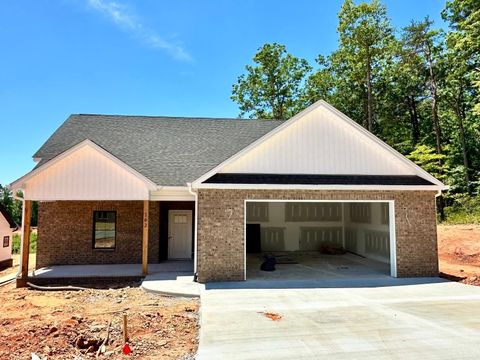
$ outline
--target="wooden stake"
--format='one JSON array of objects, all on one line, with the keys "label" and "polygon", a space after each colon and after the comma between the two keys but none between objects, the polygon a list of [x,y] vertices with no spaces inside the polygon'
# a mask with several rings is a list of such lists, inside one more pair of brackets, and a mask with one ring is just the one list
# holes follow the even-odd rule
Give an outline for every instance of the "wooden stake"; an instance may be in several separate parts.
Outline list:
[{"label": "wooden stake", "polygon": [[128,334],[127,319],[127,315],[125,312],[123,315],[123,329],[124,343],[127,343],[128,341]]},{"label": "wooden stake", "polygon": [[145,277],[148,273],[148,240],[149,218],[149,201],[145,199],[143,209],[143,226],[142,249],[142,273]]},{"label": "wooden stake", "polygon": [[19,279],[17,279],[17,287],[25,287],[27,282],[28,277],[29,261],[30,230],[31,212],[32,200],[25,200],[24,205],[22,237],[22,248],[21,255],[22,259],[21,264],[21,274]]}]

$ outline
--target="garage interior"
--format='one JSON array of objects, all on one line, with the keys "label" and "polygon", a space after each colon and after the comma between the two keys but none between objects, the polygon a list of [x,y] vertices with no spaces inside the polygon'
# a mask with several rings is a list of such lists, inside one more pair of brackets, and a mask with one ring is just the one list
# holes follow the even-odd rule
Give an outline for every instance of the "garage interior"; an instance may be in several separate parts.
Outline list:
[{"label": "garage interior", "polygon": [[[356,202],[268,201],[246,201],[246,280],[268,279],[273,280],[316,280],[359,277],[395,276],[391,260],[390,202]],[[265,271],[260,268],[267,258],[274,257],[275,271]]]}]

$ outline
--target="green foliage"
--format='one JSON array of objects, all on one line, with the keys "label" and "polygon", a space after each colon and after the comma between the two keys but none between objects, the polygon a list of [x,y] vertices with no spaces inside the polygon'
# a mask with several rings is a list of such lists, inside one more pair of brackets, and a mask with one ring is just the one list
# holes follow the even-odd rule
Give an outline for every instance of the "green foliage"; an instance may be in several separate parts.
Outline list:
[{"label": "green foliage", "polygon": [[[13,198],[13,195],[11,191],[7,186],[2,186],[0,183],[0,202],[7,210],[17,225],[21,227],[22,219],[22,202]],[[32,206],[32,211],[31,226],[37,226],[38,210],[38,203],[33,201]],[[16,193],[17,197],[23,198],[23,194],[21,191]]]},{"label": "green foliage", "polygon": [[438,179],[443,181],[445,174],[446,170],[445,165],[442,165],[446,155],[436,153],[436,149],[427,145],[418,145],[407,157],[418,165],[423,169]]},{"label": "green foliage", "polygon": [[[12,244],[12,254],[20,254],[21,252],[21,239],[19,234],[15,234],[13,235]],[[30,236],[30,251],[29,249],[30,254],[32,254],[36,253],[37,247],[37,233],[32,232]]]},{"label": "green foliage", "polygon": [[446,218],[445,223],[450,224],[480,224],[480,197],[478,196],[473,197],[463,194],[461,194],[456,196],[454,204],[451,206],[446,208]]},{"label": "green foliage", "polygon": [[455,56],[463,61],[469,69],[469,76],[476,93],[473,108],[477,115],[480,115],[480,27],[480,2],[477,0],[451,0],[447,2],[446,7],[442,13],[444,20],[448,21],[451,29],[447,36],[447,46],[454,52]]},{"label": "green foliage", "polygon": [[[12,193],[9,188],[0,184],[0,202],[6,209],[10,214],[15,222],[19,225],[21,224],[22,210],[22,202],[14,199]],[[22,196],[21,192],[19,195]]]},{"label": "green foliage", "polygon": [[247,74],[241,75],[233,86],[231,99],[238,103],[241,111],[240,116],[247,116],[255,118],[274,119],[287,119],[292,116],[299,110],[301,90],[307,74],[312,69],[307,61],[293,56],[287,52],[285,46],[274,43],[265,45],[259,49],[253,60],[255,65],[246,65]]},{"label": "green foliage", "polygon": [[445,202],[448,208],[446,214],[457,219],[471,219],[469,212],[477,214],[480,189],[480,0],[448,0],[441,16],[449,25],[449,31],[438,30],[428,17],[421,21],[413,21],[399,31],[392,26],[385,6],[378,0],[356,3],[352,0],[345,0],[338,14],[339,47],[329,55],[318,55],[313,72],[306,61],[287,53],[283,44],[265,44],[254,58],[255,66],[247,66],[247,74],[240,76],[233,88],[232,99],[240,105],[241,114],[252,117],[285,119],[320,99],[326,100],[448,185],[450,189],[439,203],[441,213]]}]

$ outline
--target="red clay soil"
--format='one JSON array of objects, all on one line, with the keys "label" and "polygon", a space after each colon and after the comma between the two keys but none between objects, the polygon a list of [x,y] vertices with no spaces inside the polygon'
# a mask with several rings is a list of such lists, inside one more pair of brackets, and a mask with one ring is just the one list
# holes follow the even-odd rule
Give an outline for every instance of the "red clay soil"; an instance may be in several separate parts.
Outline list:
[{"label": "red clay soil", "polygon": [[438,243],[440,271],[444,277],[460,281],[467,284],[480,286],[480,225],[438,225]]},{"label": "red clay soil", "polygon": [[[198,335],[198,301],[192,299],[165,297],[146,293],[137,287],[128,287],[104,290],[92,289],[77,291],[39,291],[24,289],[15,289],[13,285],[7,285],[0,288],[0,359],[31,359],[33,352],[42,359],[84,359],[95,358],[99,352],[98,358],[119,359],[193,359],[197,349]],[[123,313],[127,313],[129,343],[133,353],[127,356],[122,354],[123,337]],[[105,348],[101,347],[108,333]]]}]

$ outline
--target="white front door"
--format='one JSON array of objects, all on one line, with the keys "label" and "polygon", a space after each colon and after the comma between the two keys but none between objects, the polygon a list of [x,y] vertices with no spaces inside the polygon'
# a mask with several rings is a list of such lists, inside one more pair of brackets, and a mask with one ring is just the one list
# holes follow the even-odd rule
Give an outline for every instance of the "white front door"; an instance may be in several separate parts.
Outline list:
[{"label": "white front door", "polygon": [[191,259],[192,255],[192,210],[169,210],[168,231],[168,259]]}]

